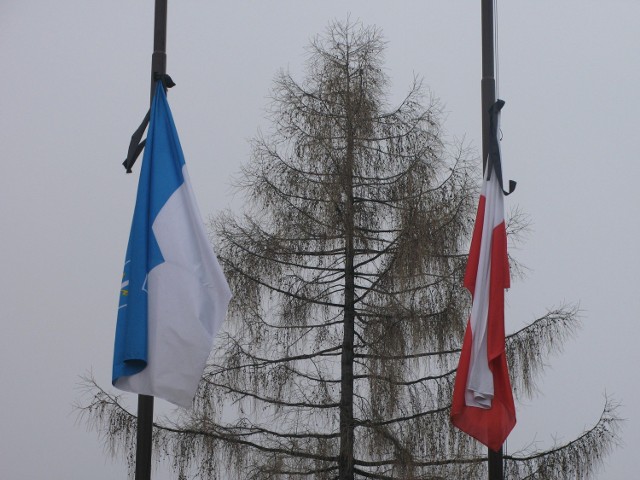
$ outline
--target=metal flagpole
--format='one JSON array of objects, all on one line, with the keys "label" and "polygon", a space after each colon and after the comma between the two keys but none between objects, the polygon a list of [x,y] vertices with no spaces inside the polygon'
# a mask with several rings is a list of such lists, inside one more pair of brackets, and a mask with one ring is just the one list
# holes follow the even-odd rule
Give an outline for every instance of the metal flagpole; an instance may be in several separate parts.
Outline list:
[{"label": "metal flagpole", "polygon": [[488,154],[490,138],[489,116],[488,112],[490,107],[496,102],[496,95],[495,67],[494,56],[494,27],[493,0],[482,0],[481,20],[482,24],[482,74],[481,87],[482,109],[482,131],[483,161],[483,172],[486,165]]},{"label": "metal flagpole", "polygon": [[152,57],[151,82],[151,101],[155,92],[155,74],[166,75],[166,41],[167,19],[167,0],[155,0],[154,38],[154,49]]},{"label": "metal flagpole", "polygon": [[[135,480],[151,480],[152,439],[154,396],[138,395],[138,404]],[[154,39],[154,47],[152,57],[150,98],[152,102],[155,91],[156,74],[166,74],[166,39],[167,17],[167,0],[155,0]]]},{"label": "metal flagpole", "polygon": [[138,402],[137,436],[136,451],[136,461],[135,480],[150,480],[151,476],[152,437],[154,397],[145,395],[138,395]]},{"label": "metal flagpole", "polygon": [[[494,19],[493,4],[494,0],[481,0],[482,46],[482,78],[481,82],[482,114],[482,129],[483,173],[485,169],[488,155],[490,138],[489,108],[496,102],[496,95],[495,67],[494,56]],[[488,476],[489,480],[504,480],[503,461],[503,451],[502,447],[496,452],[488,448]]]}]

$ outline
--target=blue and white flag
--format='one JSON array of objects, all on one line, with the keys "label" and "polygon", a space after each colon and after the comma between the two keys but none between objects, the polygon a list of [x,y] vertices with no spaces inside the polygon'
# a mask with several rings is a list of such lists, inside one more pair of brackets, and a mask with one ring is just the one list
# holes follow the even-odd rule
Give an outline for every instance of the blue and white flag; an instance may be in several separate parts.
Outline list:
[{"label": "blue and white flag", "polygon": [[191,407],[216,334],[226,315],[231,292],[205,232],[192,190],[176,129],[162,84],[158,82],[152,106],[148,133],[139,181],[136,203],[124,267],[116,331],[112,383],[119,389],[139,394],[156,396],[183,407]]}]

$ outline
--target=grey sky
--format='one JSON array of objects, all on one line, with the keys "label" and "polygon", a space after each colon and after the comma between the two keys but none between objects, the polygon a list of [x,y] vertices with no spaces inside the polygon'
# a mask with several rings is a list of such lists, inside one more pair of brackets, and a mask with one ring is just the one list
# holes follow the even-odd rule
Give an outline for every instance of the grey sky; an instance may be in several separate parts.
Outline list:
[{"label": "grey sky", "polygon": [[[147,109],[154,1],[111,0],[107,1],[68,0],[64,2],[3,0],[0,5],[0,157],[5,167],[0,179],[2,235],[0,239],[0,318],[4,329],[0,339],[0,426],[0,475],[11,480],[92,478],[98,480],[126,477],[126,463],[106,456],[99,438],[77,422],[71,406],[79,397],[78,376],[90,370],[104,386],[110,383],[112,347],[119,285],[138,175],[126,176],[121,166],[130,136]],[[537,397],[518,407],[519,422],[507,445],[512,452],[534,439],[541,447],[571,438],[598,419],[605,392],[622,401],[624,446],[612,454],[597,478],[601,480],[628,478],[638,470],[634,453],[640,446],[640,419],[633,405],[640,401],[638,346],[640,301],[638,283],[640,222],[638,213],[640,78],[640,3],[634,0],[528,0],[499,1],[499,94],[507,102],[502,118],[505,178],[519,181],[516,193],[507,199],[507,207],[518,205],[530,216],[534,225],[526,243],[513,253],[531,269],[526,280],[515,282],[508,296],[508,330],[515,330],[550,307],[566,302],[581,302],[584,326],[562,355],[553,356]],[[205,217],[242,202],[231,196],[230,180],[249,155],[248,141],[260,128],[269,131],[264,116],[273,77],[279,68],[288,68],[301,79],[308,39],[323,31],[328,21],[348,17],[380,26],[389,43],[385,62],[392,81],[392,99],[399,99],[417,73],[445,105],[449,138],[464,137],[476,147],[480,146],[480,0],[382,1],[217,1],[170,1],[168,39],[168,71],[179,85],[170,92],[170,101],[201,210]],[[157,480],[172,478],[166,465],[160,465]]]}]

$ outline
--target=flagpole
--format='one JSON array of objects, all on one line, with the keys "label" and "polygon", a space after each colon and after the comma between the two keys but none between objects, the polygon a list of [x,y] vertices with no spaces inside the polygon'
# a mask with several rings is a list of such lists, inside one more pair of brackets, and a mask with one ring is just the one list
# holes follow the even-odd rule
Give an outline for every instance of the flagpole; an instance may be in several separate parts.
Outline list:
[{"label": "flagpole", "polygon": [[154,46],[152,58],[151,79],[150,97],[152,102],[155,91],[155,74],[166,74],[166,41],[167,19],[167,0],[155,0],[154,36]]},{"label": "flagpole", "polygon": [[[481,82],[482,124],[482,148],[483,174],[485,169],[489,150],[490,134],[490,118],[488,112],[490,107],[495,103],[496,99],[495,64],[494,59],[494,15],[493,6],[494,0],[481,0],[482,48],[482,78]],[[488,476],[489,480],[504,480],[503,461],[503,450],[502,447],[496,452],[488,448]]]},{"label": "flagpole", "polygon": [[136,461],[135,480],[150,480],[151,476],[152,438],[154,397],[146,395],[138,395],[137,437],[136,450]]},{"label": "flagpole", "polygon": [[[135,480],[151,480],[152,441],[154,396],[138,395],[137,437],[136,442],[136,461]],[[152,103],[155,90],[155,74],[166,74],[166,40],[167,18],[167,0],[155,0],[154,29],[154,42],[152,58],[150,98]]]},{"label": "flagpole", "polygon": [[490,138],[489,109],[496,101],[496,87],[495,74],[494,51],[494,27],[493,0],[482,0],[481,12],[482,32],[482,74],[481,87],[482,109],[482,122],[483,172],[485,168],[488,155]]}]

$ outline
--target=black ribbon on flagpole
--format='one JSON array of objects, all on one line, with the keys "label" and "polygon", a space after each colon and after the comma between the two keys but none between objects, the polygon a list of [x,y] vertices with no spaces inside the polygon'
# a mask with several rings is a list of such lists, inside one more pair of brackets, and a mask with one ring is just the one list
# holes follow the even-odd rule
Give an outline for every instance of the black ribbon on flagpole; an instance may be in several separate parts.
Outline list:
[{"label": "black ribbon on flagpole", "polygon": [[488,155],[486,169],[487,167],[487,180],[490,180],[493,171],[498,177],[499,184],[505,196],[510,194],[515,190],[517,183],[511,179],[509,182],[509,191],[504,190],[500,151],[498,133],[499,124],[498,120],[499,114],[506,102],[499,98],[489,109],[489,130],[490,128]]},{"label": "black ribbon on flagpole", "polygon": [[[127,173],[132,173],[132,168],[146,143],[146,139],[141,139],[150,121],[150,109],[149,109],[140,125],[133,134],[130,142],[127,156],[125,160],[122,164],[125,168]],[[169,75],[166,74],[154,73],[154,80],[162,82],[165,90],[172,88],[175,84]]]}]

